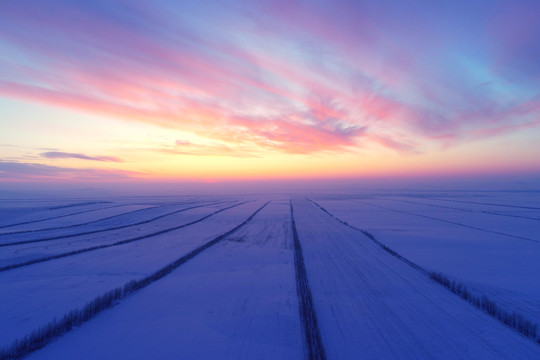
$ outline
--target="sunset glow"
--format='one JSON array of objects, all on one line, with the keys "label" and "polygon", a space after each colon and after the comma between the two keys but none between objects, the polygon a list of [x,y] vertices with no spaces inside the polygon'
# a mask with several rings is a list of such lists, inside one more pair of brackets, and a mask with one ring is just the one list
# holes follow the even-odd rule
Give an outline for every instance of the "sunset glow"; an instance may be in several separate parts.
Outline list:
[{"label": "sunset glow", "polygon": [[0,1],[0,182],[51,181],[183,180],[201,182],[240,180],[304,179],[540,173],[540,23],[537,18],[540,8],[538,1],[420,1],[416,2],[380,1],[154,1],[150,2],[114,1]]}]

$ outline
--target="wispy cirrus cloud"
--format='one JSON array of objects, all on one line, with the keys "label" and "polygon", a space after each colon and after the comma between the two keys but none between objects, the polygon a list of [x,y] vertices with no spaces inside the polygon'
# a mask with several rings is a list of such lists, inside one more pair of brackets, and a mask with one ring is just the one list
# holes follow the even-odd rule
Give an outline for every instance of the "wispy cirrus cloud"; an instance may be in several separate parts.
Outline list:
[{"label": "wispy cirrus cloud", "polygon": [[[142,3],[95,1],[91,2],[41,0],[39,8],[26,1],[4,1],[0,4],[0,46],[8,44],[7,56],[0,61],[0,94],[185,130],[207,139],[207,145],[179,144],[171,150],[181,154],[222,154],[231,156],[252,156],[254,149],[284,153],[315,153],[320,151],[352,151],[372,142],[401,153],[421,153],[428,143],[443,147],[474,140],[478,136],[495,136],[523,129],[523,124],[537,125],[534,120],[540,116],[540,52],[535,51],[540,27],[530,16],[524,16],[519,5],[525,3],[528,14],[538,10],[537,2],[476,2],[465,9],[463,5],[437,1],[409,4],[392,3],[374,5],[371,1],[238,1],[234,6],[217,3],[180,5],[161,0],[150,7]],[[65,153],[84,160],[117,161],[118,159]],[[505,36],[495,29],[505,28]],[[526,66],[515,66],[526,60]]]},{"label": "wispy cirrus cloud", "polygon": [[96,161],[103,162],[122,162],[122,160],[116,157],[110,156],[91,156],[83,154],[77,153],[71,153],[55,151],[47,151],[49,152],[44,152],[40,154],[43,157],[51,159],[57,159],[62,158],[60,159],[72,158],[76,159]]}]

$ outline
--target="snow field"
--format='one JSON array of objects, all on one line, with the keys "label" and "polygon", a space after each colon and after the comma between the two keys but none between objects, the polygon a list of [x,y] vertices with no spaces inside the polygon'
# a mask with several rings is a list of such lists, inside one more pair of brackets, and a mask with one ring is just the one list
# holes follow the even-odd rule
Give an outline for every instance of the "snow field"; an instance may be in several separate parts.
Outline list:
[{"label": "snow field", "polygon": [[391,211],[403,212],[413,215],[418,215],[430,218],[435,221],[437,220],[450,222],[467,227],[476,228],[473,230],[483,230],[493,233],[499,233],[517,241],[530,241],[540,243],[540,220],[493,214],[479,211],[470,211],[430,206],[432,204],[427,203],[421,204],[412,204],[411,202],[397,201],[392,198],[387,199],[379,199],[365,200],[365,203]]},{"label": "snow field", "polygon": [[140,238],[146,236],[151,237],[156,233],[190,223],[215,212],[240,203],[224,205],[212,205],[206,206],[200,205],[194,208],[194,206],[171,209],[159,219],[155,220],[155,215],[149,218],[147,223],[119,228],[118,230],[118,226],[111,228],[104,228],[100,230],[83,231],[77,236],[69,236],[64,238],[61,236],[49,238],[32,238],[28,240],[17,240],[24,242],[28,241],[28,243],[0,246],[0,266],[6,266],[14,264],[18,264],[33,260],[77,250],[115,243],[119,241],[125,241]]},{"label": "snow field", "polygon": [[118,204],[114,205],[108,204],[103,204],[102,208],[81,212],[76,212],[71,215],[63,215],[60,217],[51,219],[47,218],[40,221],[30,222],[23,224],[8,227],[0,229],[0,236],[11,235],[22,232],[31,232],[40,231],[49,227],[59,228],[66,227],[88,222],[96,221],[125,213],[129,213],[133,211],[153,207],[152,205],[142,205]]},{"label": "snow field", "polygon": [[183,209],[186,209],[208,205],[217,204],[217,202],[211,203],[195,203],[191,202],[183,204],[173,204],[153,205],[148,207],[111,216],[104,217],[96,220],[82,218],[78,221],[68,226],[57,227],[54,220],[48,220],[49,228],[45,227],[35,230],[0,233],[0,244],[25,241],[31,241],[43,239],[49,239],[59,237],[74,236],[82,233],[94,231],[105,231],[112,229],[131,226],[165,217]]},{"label": "snow field", "polygon": [[[463,283],[473,292],[478,295],[485,295],[508,311],[514,311],[525,316],[530,320],[540,324],[540,278],[534,275],[540,273],[540,244],[451,224],[413,215],[408,213],[390,210],[371,205],[374,200],[323,200],[317,202],[340,219],[356,227],[364,229],[373,234],[378,240],[406,258],[431,271],[441,272],[453,279]],[[472,225],[479,214],[461,211],[459,216]],[[533,220],[527,220],[528,231],[537,227],[540,222]],[[501,217],[496,215],[480,214],[487,217],[491,216],[494,223],[498,222]],[[393,206],[398,210],[402,203],[394,202]],[[429,216],[438,217],[437,208]],[[522,221],[525,219],[507,218]]]},{"label": "snow field", "polygon": [[0,319],[6,319],[0,329],[0,347],[8,345],[14,340],[45,324],[55,318],[59,318],[73,308],[80,308],[95,297],[124,284],[131,280],[136,280],[155,271],[202,244],[229,230],[242,221],[260,206],[260,202],[250,202],[243,205],[227,210],[194,225],[148,239],[120,246],[103,249],[7,271],[0,273],[0,288],[5,296],[0,312]]},{"label": "snow field", "polygon": [[272,202],[241,229],[183,265],[161,280],[149,286],[111,310],[103,312],[100,316],[29,357],[39,359],[77,358],[82,359],[115,359],[125,357],[136,359],[158,358],[165,359],[181,358],[192,359],[299,359],[303,357],[302,338],[294,278],[293,251],[290,228],[288,202]]},{"label": "snow field", "polygon": [[329,359],[351,359],[356,358],[385,359],[533,359],[540,356],[540,348],[529,340],[519,335],[432,281],[424,275],[387,253],[361,233],[339,223],[306,200],[293,201],[297,229],[303,250],[306,267],[322,339]]},{"label": "snow field", "polygon": [[[0,292],[4,295],[0,312],[0,348],[74,309],[81,309],[91,300],[130,281],[144,279],[183,257],[190,259],[151,283],[33,354],[28,358],[129,359],[294,359],[309,358],[298,281],[297,251],[293,240],[289,197],[254,196],[241,198],[207,197],[113,199],[111,203],[76,201],[36,206],[40,202],[23,204],[30,214],[17,212],[3,223],[16,223],[21,219],[36,219],[36,230],[72,223],[73,227],[1,236],[0,241],[36,240],[46,236],[80,234],[69,238],[0,247],[0,264],[62,253],[99,244],[109,244],[140,236],[141,240],[0,272]],[[302,249],[307,290],[311,295],[315,332],[320,334],[321,359],[540,359],[540,346],[478,309],[381,248],[361,232],[344,225],[304,198],[292,200],[299,243]],[[370,232],[382,243],[430,271],[439,271],[467,285],[474,294],[484,295],[506,309],[515,310],[531,319],[540,319],[540,282],[535,275],[540,270],[539,243],[516,238],[536,235],[539,196],[519,193],[468,192],[442,192],[433,193],[371,193],[309,196],[342,221]],[[145,238],[149,234],[177,227],[244,201],[255,199],[183,228]],[[202,246],[241,224],[268,200],[273,200],[243,226],[210,247]],[[108,230],[83,236],[81,232]],[[197,248],[196,257],[185,257]],[[171,214],[196,205],[201,207]],[[119,208],[94,210],[111,205]],[[494,233],[507,230],[511,236]]]}]

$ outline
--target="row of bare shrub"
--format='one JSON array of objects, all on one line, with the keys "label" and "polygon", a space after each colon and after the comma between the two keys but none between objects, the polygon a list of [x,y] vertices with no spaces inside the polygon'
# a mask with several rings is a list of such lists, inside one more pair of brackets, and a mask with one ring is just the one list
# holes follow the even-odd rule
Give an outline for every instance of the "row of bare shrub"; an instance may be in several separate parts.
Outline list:
[{"label": "row of bare shrub", "polygon": [[524,316],[515,312],[506,311],[485,295],[480,296],[474,295],[470,292],[464,284],[451,280],[445,275],[439,272],[434,272],[428,271],[419,265],[409,260],[379,241],[373,234],[363,229],[358,228],[338,218],[314,201],[309,200],[327,214],[346,226],[361,232],[388,253],[428,276],[433,280],[442,285],[449,290],[467,301],[471,304],[504,323],[506,325],[516,330],[523,335],[534,340],[540,344],[540,337],[537,330],[538,324],[524,318]]},{"label": "row of bare shrub", "polygon": [[181,265],[228,236],[235,232],[247,223],[269,203],[267,202],[251,215],[243,222],[232,229],[197,248],[148,276],[138,280],[133,280],[121,287],[116,288],[98,297],[91,301],[81,309],[76,309],[72,310],[66,314],[59,320],[55,319],[46,325],[37,329],[31,333],[20,339],[15,340],[10,346],[0,350],[0,360],[12,360],[19,359],[45,346],[56,338],[61,336],[78,326],[91,319],[104,310],[114,306],[121,300],[167,275]]}]

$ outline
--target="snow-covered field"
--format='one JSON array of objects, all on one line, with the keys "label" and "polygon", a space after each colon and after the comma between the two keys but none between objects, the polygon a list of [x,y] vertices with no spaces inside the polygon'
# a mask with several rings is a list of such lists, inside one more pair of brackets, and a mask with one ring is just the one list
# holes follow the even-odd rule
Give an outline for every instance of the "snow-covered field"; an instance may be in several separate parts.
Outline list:
[{"label": "snow-covered field", "polygon": [[[540,346],[533,337],[527,337],[487,314],[430,278],[425,272],[439,272],[469,289],[475,296],[486,296],[503,310],[518,313],[531,322],[540,324],[540,203],[540,193],[532,192],[366,192],[296,196],[205,196],[51,200],[12,200],[0,202],[0,348],[12,349],[13,342],[59,319],[74,309],[82,309],[93,300],[134,280],[145,284],[121,296],[90,319],[76,324],[44,347],[27,355],[32,359],[396,359],[540,359]],[[381,247],[376,240],[419,266],[420,270]],[[374,235],[375,242],[359,229]]]},{"label": "snow-covered field", "polygon": [[408,259],[432,271],[442,272],[453,279],[465,283],[471,291],[477,291],[488,296],[509,311],[515,311],[540,324],[540,277],[534,274],[540,274],[540,193],[520,193],[482,192],[462,195],[450,192],[433,196],[429,194],[417,194],[382,195],[358,194],[354,196],[321,196],[311,198],[341,220],[372,233],[377,239]]}]

